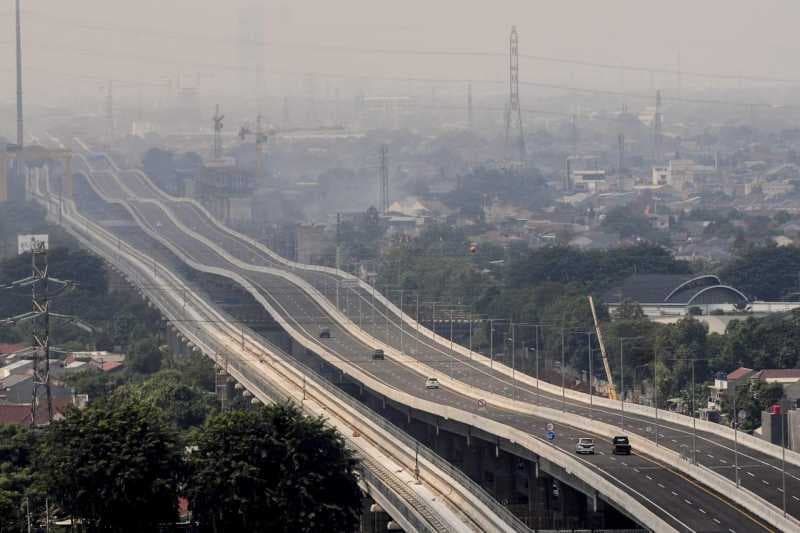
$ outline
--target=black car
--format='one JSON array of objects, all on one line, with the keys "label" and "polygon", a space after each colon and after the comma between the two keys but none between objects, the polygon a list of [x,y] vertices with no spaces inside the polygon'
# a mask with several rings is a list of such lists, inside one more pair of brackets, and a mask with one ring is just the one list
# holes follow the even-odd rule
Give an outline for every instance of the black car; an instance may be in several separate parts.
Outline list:
[{"label": "black car", "polygon": [[384,355],[384,351],[381,349],[375,349],[372,355],[372,359],[375,360],[384,360],[385,356]]},{"label": "black car", "polygon": [[612,438],[613,454],[627,455],[631,455],[631,446],[629,440],[627,436],[616,436]]},{"label": "black car", "polygon": [[327,339],[331,338],[331,334],[329,329],[328,328],[324,328],[320,330],[319,338],[322,338]]}]

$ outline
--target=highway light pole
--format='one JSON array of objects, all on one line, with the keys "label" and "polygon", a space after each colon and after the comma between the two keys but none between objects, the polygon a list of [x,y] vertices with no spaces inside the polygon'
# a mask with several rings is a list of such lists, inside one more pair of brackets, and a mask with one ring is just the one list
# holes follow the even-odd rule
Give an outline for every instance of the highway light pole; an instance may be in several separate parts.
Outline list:
[{"label": "highway light pole", "polygon": [[658,414],[657,391],[657,350],[654,350],[654,354],[653,373],[654,377],[653,388],[653,401],[655,416],[655,444],[658,448]]},{"label": "highway light pole", "polygon": [[692,367],[691,371],[692,379],[692,383],[691,400],[692,410],[691,414],[692,418],[692,463],[696,465],[696,419],[695,412],[696,414],[695,397],[695,359],[693,358],[691,359]]},{"label": "highway light pole", "polygon": [[624,368],[623,347],[624,341],[631,340],[638,340],[644,338],[641,336],[635,336],[631,337],[619,337],[620,359],[620,386],[619,391],[621,407],[621,429],[624,433],[625,416],[624,407]]},{"label": "highway light pole", "polygon": [[564,329],[562,326],[561,331],[561,369],[560,367],[562,386],[562,412],[565,412],[565,376],[564,372],[565,362],[565,344]]},{"label": "highway light pole", "polygon": [[591,343],[592,336],[592,332],[587,332],[587,341],[589,369],[588,382],[589,394],[590,398],[589,407],[589,416],[590,420],[593,420],[593,390],[592,381],[593,377],[592,350],[592,341]]},{"label": "highway light pole", "polygon": [[782,425],[781,434],[782,458],[782,496],[783,516],[786,517],[786,475],[785,452],[787,443],[786,432],[786,418],[788,415],[781,408],[781,427]]},{"label": "highway light pole", "polygon": [[736,391],[734,387],[734,392],[732,401],[733,413],[732,421],[734,430],[734,457],[735,473],[735,477],[737,488],[740,486],[739,470],[738,459],[738,414],[736,408]]}]

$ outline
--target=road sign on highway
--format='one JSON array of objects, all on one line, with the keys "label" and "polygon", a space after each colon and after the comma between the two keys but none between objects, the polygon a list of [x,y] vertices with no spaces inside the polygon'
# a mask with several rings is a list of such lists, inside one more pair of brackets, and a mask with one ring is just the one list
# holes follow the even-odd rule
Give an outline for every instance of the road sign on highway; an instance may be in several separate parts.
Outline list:
[{"label": "road sign on highway", "polygon": [[552,432],[554,429],[554,425],[551,421],[546,424],[546,428],[548,432]]},{"label": "road sign on highway", "polygon": [[551,442],[553,442],[554,441],[556,437],[556,433],[554,431],[550,430],[548,431],[547,432],[547,439]]}]

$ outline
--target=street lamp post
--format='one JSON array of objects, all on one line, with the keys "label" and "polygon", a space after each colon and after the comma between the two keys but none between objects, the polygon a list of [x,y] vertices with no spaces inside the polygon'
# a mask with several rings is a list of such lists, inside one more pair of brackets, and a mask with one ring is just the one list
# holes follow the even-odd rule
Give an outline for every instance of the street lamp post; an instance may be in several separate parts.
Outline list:
[{"label": "street lamp post", "polygon": [[[621,406],[621,429],[624,433],[625,416],[624,407],[625,407],[624,375],[623,343],[627,340],[633,340],[642,339],[642,336],[635,336],[631,337],[619,337],[620,359],[620,386],[619,391]],[[635,383],[635,374],[634,376],[634,385]]]},{"label": "street lamp post", "polygon": [[739,470],[738,459],[738,414],[736,408],[736,391],[734,387],[732,403],[733,405],[733,417],[734,439],[734,455],[735,473],[735,477],[737,488],[740,486]]},{"label": "street lamp post", "polygon": [[469,356],[470,361],[472,358],[472,336],[473,318],[471,314],[469,317],[469,340],[468,342]]},{"label": "street lamp post", "polygon": [[538,324],[535,328],[535,365],[536,379],[537,401],[537,405],[541,404],[540,384],[539,361],[539,328]]},{"label": "street lamp post", "polygon": [[654,350],[654,354],[653,373],[654,377],[653,390],[653,400],[655,416],[655,444],[658,448],[658,414],[657,391],[657,352],[658,351]]},{"label": "street lamp post", "polygon": [[691,359],[692,367],[692,383],[691,400],[692,410],[691,414],[692,418],[692,463],[696,465],[696,419],[695,412],[696,414],[695,397],[695,359],[693,358]]},{"label": "street lamp post", "polygon": [[511,333],[510,342],[511,340],[512,362],[512,379],[513,395],[513,399],[516,400],[517,394],[516,370],[515,365],[516,344],[515,340],[516,340],[515,332],[516,328],[513,322],[510,325]]},{"label": "street lamp post", "polygon": [[562,412],[565,411],[565,372],[565,346],[564,329],[562,326],[561,331],[561,365],[560,372],[561,370],[562,392]]},{"label": "street lamp post", "polygon": [[593,388],[592,384],[593,376],[593,372],[592,341],[591,343],[592,336],[592,332],[587,332],[587,340],[589,369],[588,382],[589,394],[590,398],[589,409],[589,416],[590,420],[593,420]]}]

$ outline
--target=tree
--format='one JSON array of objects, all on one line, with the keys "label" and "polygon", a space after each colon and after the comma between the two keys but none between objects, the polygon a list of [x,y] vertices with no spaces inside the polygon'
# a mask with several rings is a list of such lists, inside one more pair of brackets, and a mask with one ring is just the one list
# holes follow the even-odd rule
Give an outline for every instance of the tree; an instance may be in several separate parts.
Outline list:
[{"label": "tree", "polygon": [[162,359],[163,355],[155,339],[147,338],[135,343],[131,351],[129,358],[129,367],[132,371],[144,374],[152,374],[158,371],[161,367]]},{"label": "tree", "polygon": [[161,410],[166,418],[173,423],[178,429],[183,430],[196,426],[200,426],[214,407],[214,402],[207,393],[195,386],[187,384],[179,371],[175,370],[163,370],[155,374],[139,385],[130,386],[129,393],[138,396],[145,402]]},{"label": "tree", "polygon": [[623,320],[642,320],[646,318],[641,306],[638,302],[628,299],[624,299],[614,313],[615,318]]},{"label": "tree", "polygon": [[783,298],[789,293],[798,290],[798,272],[800,272],[800,248],[794,247],[786,247],[766,246],[748,250],[739,258],[734,260],[722,269],[720,276],[724,281],[748,294],[764,300],[775,300]]},{"label": "tree", "polygon": [[159,524],[174,522],[177,517],[178,480],[182,470],[182,460],[175,435],[162,420],[160,412],[154,407],[134,398],[120,395],[94,403],[84,410],[71,410],[65,420],[54,423],[47,434],[39,458],[41,472],[50,496],[66,515],[80,518],[89,533],[109,531],[124,533],[157,531]]},{"label": "tree", "polygon": [[354,473],[354,462],[341,437],[320,418],[305,417],[295,405],[282,404],[249,411],[224,413],[211,418],[199,435],[196,450],[190,456],[190,478],[188,492],[191,508],[203,531],[268,531],[276,533],[350,531],[355,529],[360,512],[361,496]]},{"label": "tree", "polygon": [[36,496],[34,485],[34,472],[32,464],[35,447],[35,435],[25,427],[8,425],[0,427],[0,533],[23,531],[25,519],[24,510],[24,502],[26,497]]}]

